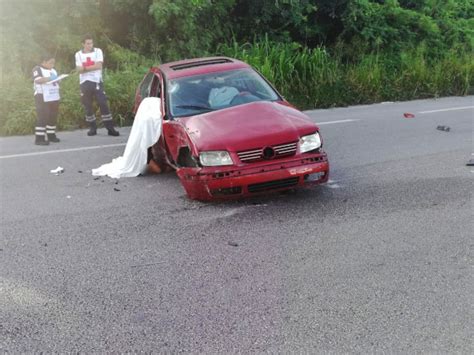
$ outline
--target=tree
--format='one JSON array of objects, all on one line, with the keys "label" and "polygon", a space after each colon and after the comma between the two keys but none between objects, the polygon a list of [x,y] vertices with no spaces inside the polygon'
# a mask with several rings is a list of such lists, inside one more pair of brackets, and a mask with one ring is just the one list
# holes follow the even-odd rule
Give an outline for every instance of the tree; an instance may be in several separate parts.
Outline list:
[{"label": "tree", "polygon": [[32,67],[37,64],[41,53],[47,51],[55,55],[59,63],[70,69],[74,68],[73,55],[80,45],[80,36],[86,32],[99,32],[102,24],[97,2],[93,0],[84,0],[80,1],[70,0],[31,0],[27,1],[1,0],[1,14],[2,46],[1,50],[2,70],[10,71],[19,69],[23,72],[29,74]]},{"label": "tree", "polygon": [[235,3],[235,0],[221,0],[217,1],[207,0],[176,0],[172,1],[164,0],[153,0],[148,13],[153,16],[157,30],[157,35],[155,39],[159,51],[163,58],[167,60],[188,57],[200,56],[214,49],[215,44],[219,41],[227,37],[230,32],[227,20],[228,13]]}]

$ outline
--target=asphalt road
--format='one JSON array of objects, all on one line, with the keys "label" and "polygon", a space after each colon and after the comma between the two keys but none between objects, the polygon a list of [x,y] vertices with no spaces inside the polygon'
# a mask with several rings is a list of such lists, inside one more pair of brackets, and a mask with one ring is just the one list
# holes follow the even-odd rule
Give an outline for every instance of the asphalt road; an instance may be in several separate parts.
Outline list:
[{"label": "asphalt road", "polygon": [[[0,339],[0,352],[113,352],[136,351],[226,353],[412,352],[473,353],[473,168],[465,165],[473,156],[474,97],[449,98],[310,111],[309,116],[320,125],[331,164],[331,181],[323,186],[235,202],[205,203],[188,200],[175,173],[114,180],[107,178],[95,180],[89,171],[122,154],[129,129],[122,128],[122,137],[107,137],[102,129],[97,137],[87,137],[84,131],[60,132],[61,143],[45,147],[33,146],[33,136],[1,138]],[[56,176],[48,172],[60,165],[66,173]],[[449,125],[450,132],[436,130],[437,125]],[[404,118],[405,112],[413,113],[415,118]]]}]

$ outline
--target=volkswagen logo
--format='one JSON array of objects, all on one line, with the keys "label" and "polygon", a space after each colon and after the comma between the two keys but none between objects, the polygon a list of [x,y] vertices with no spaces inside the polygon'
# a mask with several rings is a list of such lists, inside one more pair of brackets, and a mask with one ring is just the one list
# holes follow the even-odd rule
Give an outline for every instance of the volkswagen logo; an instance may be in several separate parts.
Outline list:
[{"label": "volkswagen logo", "polygon": [[265,147],[263,150],[263,158],[266,159],[271,159],[275,156],[275,152],[273,148],[271,147]]}]

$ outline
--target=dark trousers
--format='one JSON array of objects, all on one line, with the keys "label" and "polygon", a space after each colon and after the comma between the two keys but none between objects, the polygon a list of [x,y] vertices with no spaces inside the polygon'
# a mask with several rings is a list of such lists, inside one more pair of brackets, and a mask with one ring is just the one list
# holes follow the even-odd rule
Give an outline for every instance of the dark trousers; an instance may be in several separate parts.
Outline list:
[{"label": "dark trousers", "polygon": [[35,103],[37,116],[35,132],[36,136],[45,136],[45,132],[46,133],[54,134],[56,129],[56,124],[58,113],[59,105],[59,101],[44,102],[43,94],[36,94],[35,97]]},{"label": "dark trousers", "polygon": [[86,117],[85,116],[86,121],[90,123],[94,122],[95,124],[96,119],[93,107],[93,102],[94,98],[99,106],[103,123],[107,126],[112,124],[112,116],[110,112],[108,104],[107,97],[104,91],[103,83],[97,83],[89,81],[85,81],[84,83],[80,84],[81,98],[81,102],[84,106]]}]

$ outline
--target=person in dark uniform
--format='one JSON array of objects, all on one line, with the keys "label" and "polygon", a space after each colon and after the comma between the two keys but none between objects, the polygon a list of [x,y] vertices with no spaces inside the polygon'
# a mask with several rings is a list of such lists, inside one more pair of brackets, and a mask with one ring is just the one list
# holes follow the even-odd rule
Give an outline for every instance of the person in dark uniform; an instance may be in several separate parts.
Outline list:
[{"label": "person in dark uniform", "polygon": [[55,62],[54,56],[47,54],[43,54],[41,58],[41,64],[33,68],[34,94],[37,117],[35,131],[35,145],[47,145],[51,142],[57,143],[61,140],[56,136],[56,124],[58,113],[60,97],[59,90],[59,82],[53,82],[57,77],[57,73],[54,68]]},{"label": "person in dark uniform", "polygon": [[85,110],[85,119],[88,123],[90,128],[86,135],[93,136],[97,134],[97,129],[96,118],[93,107],[93,103],[94,97],[97,102],[100,109],[102,121],[110,136],[119,136],[119,132],[115,130],[112,115],[109,108],[106,95],[104,91],[104,87],[102,73],[102,68],[104,59],[102,49],[93,47],[93,38],[89,35],[84,35],[82,43],[83,49],[75,53],[75,58],[76,68],[80,75],[81,102]]}]

